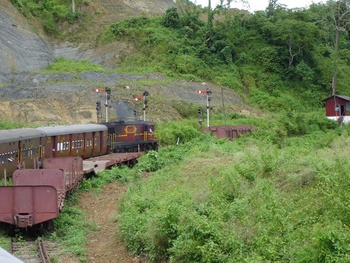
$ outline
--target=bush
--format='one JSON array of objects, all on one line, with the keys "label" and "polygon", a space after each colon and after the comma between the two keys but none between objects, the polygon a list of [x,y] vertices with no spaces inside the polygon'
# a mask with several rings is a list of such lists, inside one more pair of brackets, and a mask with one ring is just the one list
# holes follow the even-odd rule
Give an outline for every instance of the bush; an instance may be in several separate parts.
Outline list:
[{"label": "bush", "polygon": [[156,136],[160,145],[163,146],[178,144],[178,143],[182,144],[190,141],[195,138],[200,136],[201,132],[197,129],[194,127],[199,125],[191,121],[190,121],[186,123],[182,122],[173,122],[167,123],[160,125],[157,126],[157,129]]}]

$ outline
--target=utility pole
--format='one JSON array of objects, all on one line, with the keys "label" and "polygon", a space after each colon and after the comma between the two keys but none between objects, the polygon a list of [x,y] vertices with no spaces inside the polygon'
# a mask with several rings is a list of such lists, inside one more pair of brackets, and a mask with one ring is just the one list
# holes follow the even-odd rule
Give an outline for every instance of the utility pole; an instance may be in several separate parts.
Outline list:
[{"label": "utility pole", "polygon": [[222,100],[222,104],[224,119],[224,123],[226,126],[226,118],[225,109],[224,96],[223,87],[221,87],[221,92]]}]

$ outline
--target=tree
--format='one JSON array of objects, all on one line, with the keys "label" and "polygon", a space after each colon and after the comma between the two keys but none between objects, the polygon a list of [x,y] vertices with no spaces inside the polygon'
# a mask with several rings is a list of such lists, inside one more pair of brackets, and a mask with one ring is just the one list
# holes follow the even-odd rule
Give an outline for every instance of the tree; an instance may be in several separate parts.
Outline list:
[{"label": "tree", "polygon": [[273,16],[275,10],[277,5],[277,0],[269,0],[269,2],[266,10],[267,16]]},{"label": "tree", "polygon": [[274,22],[270,21],[266,22],[263,28],[264,32],[267,32],[266,36],[271,44],[283,47],[287,49],[288,59],[288,68],[290,68],[296,64],[296,57],[301,55],[306,49],[310,49],[313,45],[313,43],[317,43],[317,34],[318,30],[316,25],[312,22],[306,21],[295,16],[298,15],[291,11],[287,11],[282,8],[280,8],[278,13],[275,13]]},{"label": "tree", "polygon": [[173,7],[169,9],[167,9],[165,14],[163,24],[165,25],[163,26],[174,28],[179,28],[180,24],[180,17],[177,8]]},{"label": "tree", "polygon": [[334,24],[335,33],[334,46],[334,64],[332,80],[332,95],[335,95],[336,91],[337,77],[338,69],[339,71],[338,65],[339,45],[340,35],[343,33],[348,34],[347,30],[346,29],[350,22],[350,1],[346,0],[340,0],[342,1],[334,2],[332,4],[332,16]]}]

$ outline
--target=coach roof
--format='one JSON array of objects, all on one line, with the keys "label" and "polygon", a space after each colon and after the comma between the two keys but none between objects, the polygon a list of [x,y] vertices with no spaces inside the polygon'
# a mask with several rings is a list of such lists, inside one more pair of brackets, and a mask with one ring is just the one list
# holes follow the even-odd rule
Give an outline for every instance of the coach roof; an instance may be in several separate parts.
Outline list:
[{"label": "coach roof", "polygon": [[92,132],[107,131],[107,127],[103,125],[97,124],[77,124],[77,125],[57,126],[38,127],[37,129],[42,131],[48,136],[64,135],[69,134],[85,133]]},{"label": "coach roof", "polygon": [[0,143],[12,142],[19,141],[36,138],[45,137],[46,135],[44,132],[37,129],[31,128],[21,128],[19,129],[0,130]]}]

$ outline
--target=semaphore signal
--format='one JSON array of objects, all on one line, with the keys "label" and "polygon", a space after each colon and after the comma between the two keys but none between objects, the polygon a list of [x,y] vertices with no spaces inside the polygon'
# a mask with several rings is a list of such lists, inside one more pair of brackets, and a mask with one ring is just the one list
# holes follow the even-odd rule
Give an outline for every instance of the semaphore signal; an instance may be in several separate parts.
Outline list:
[{"label": "semaphore signal", "polygon": [[[92,88],[93,92],[98,93],[106,93],[106,103],[105,101],[106,113],[105,111],[106,124],[108,121],[108,111],[109,105],[108,101],[110,100],[111,91],[112,90],[108,87],[104,88]],[[100,106],[98,111],[97,109],[97,113],[99,117],[99,115],[101,110],[101,108]],[[98,108],[97,106],[96,109]]]},{"label": "semaphore signal", "polygon": [[[208,90],[197,90],[196,93],[199,94],[203,94],[207,95],[206,105],[207,113],[207,127],[209,127],[209,117],[210,101],[211,100],[210,96],[212,93],[212,91],[207,89]],[[200,125],[202,125],[202,121],[201,115],[200,117],[199,121]],[[201,114],[198,110],[198,112],[200,115],[203,113],[201,111]]]},{"label": "semaphore signal", "polygon": [[142,94],[132,100],[134,101],[135,102],[136,102],[143,98],[144,95]]},{"label": "semaphore signal", "polygon": [[106,92],[106,89],[99,88],[95,88],[94,90],[93,88],[93,92],[97,93],[101,93]]},{"label": "semaphore signal", "polygon": [[146,121],[146,109],[148,106],[147,107],[147,102],[148,102],[146,97],[150,94],[149,93],[148,91],[144,91],[144,92],[132,100],[135,102],[136,102],[142,99],[143,97],[143,113],[144,121]]}]

